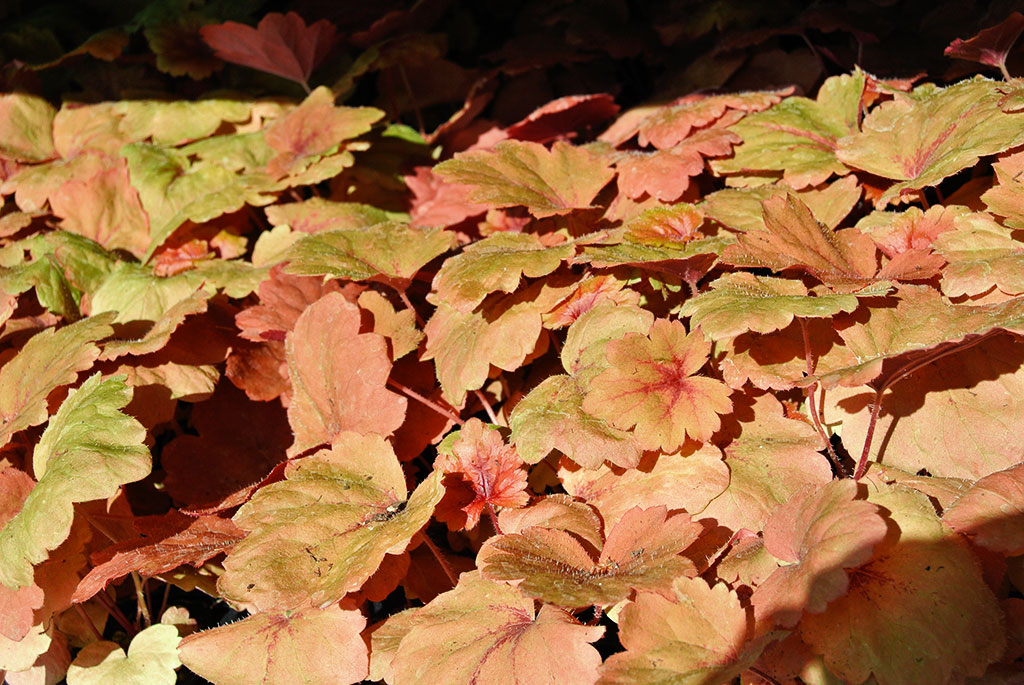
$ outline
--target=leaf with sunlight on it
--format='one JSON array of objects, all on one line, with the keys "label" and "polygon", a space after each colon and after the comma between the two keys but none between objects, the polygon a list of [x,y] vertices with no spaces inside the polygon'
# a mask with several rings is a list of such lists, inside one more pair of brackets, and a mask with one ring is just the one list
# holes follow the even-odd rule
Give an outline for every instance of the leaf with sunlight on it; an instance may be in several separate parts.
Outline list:
[{"label": "leaf with sunlight on it", "polygon": [[702,533],[702,526],[685,513],[669,516],[666,506],[645,509],[635,507],[624,514],[620,520],[607,534],[603,548],[597,559],[573,536],[563,530],[535,527],[527,528],[521,533],[490,538],[478,553],[478,562],[485,579],[523,581],[517,585],[525,594],[564,607],[582,607],[590,605],[610,605],[628,597],[633,589],[663,590],[677,577],[697,573],[693,562],[680,554]]},{"label": "leaf with sunlight on it", "polygon": [[969,539],[977,546],[1010,556],[1024,555],[1024,464],[1018,464],[1007,469],[990,474],[974,483],[969,490],[961,495],[943,514],[943,521],[952,528]]}]

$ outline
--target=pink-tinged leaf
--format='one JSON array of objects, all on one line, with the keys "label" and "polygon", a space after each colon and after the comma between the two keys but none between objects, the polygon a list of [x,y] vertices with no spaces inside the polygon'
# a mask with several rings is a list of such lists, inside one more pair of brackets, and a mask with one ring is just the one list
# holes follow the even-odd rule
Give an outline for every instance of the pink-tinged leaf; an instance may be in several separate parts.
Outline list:
[{"label": "pink-tinged leaf", "polygon": [[722,582],[710,588],[704,579],[680,577],[673,582],[669,596],[647,592],[638,593],[636,599],[626,604],[618,618],[620,640],[627,651],[611,655],[602,666],[600,683],[607,685],[622,683],[672,683],[694,685],[731,682],[753,663],[767,644],[779,636],[772,633],[753,641],[753,626],[736,595]]},{"label": "pink-tinged leaf", "polygon": [[393,216],[387,212],[372,206],[351,202],[336,202],[317,197],[313,197],[303,201],[268,206],[264,210],[268,220],[275,227],[286,225],[295,232],[311,234],[329,230],[364,228],[376,225],[389,220]]},{"label": "pink-tinged leaf", "polygon": [[850,170],[837,155],[840,139],[857,131],[865,86],[865,74],[858,69],[853,74],[829,77],[821,86],[815,100],[802,97],[788,97],[764,111],[748,115],[728,128],[743,139],[743,143],[734,148],[733,157],[712,161],[711,166],[715,173],[763,176],[768,172],[780,175],[787,184],[796,189],[817,185],[827,180],[833,175],[846,175]]},{"label": "pink-tinged leaf", "polygon": [[337,281],[326,281],[322,278],[294,276],[284,273],[282,265],[276,265],[271,269],[269,278],[261,282],[258,288],[260,304],[244,309],[236,314],[235,321],[240,331],[240,337],[255,341],[274,341],[283,342],[305,309],[328,293],[341,291]]},{"label": "pink-tinged leaf", "polygon": [[851,480],[835,480],[822,487],[808,486],[798,492],[769,518],[764,528],[764,545],[772,555],[788,564],[778,569],[757,588],[751,598],[757,620],[785,627],[793,627],[804,612],[821,613],[830,602],[845,594],[850,584],[846,569],[863,565],[871,558],[873,549],[886,537],[887,526],[876,505],[856,498],[857,484]]},{"label": "pink-tinged leaf", "polygon": [[618,305],[639,305],[640,294],[626,287],[627,281],[610,273],[587,277],[576,283],[575,289],[570,296],[566,298],[543,316],[544,327],[551,329],[556,329],[570,325],[586,313],[605,302]]},{"label": "pink-tinged leaf", "polygon": [[[44,591],[38,585],[30,584],[17,589],[10,588],[6,585],[0,585],[0,636],[16,642],[26,637],[35,623],[34,612],[44,605]],[[17,469],[9,466],[0,470],[0,527],[6,524],[21,508],[35,484],[31,477]]]},{"label": "pink-tinged leaf", "polygon": [[596,681],[601,657],[591,644],[601,637],[605,628],[582,626],[565,611],[545,604],[535,616],[534,601],[508,585],[483,579],[475,572],[462,574],[456,588],[437,597],[409,617],[410,628],[401,639],[391,665],[395,682],[421,683],[474,682],[498,685],[557,685],[561,683],[588,685]]},{"label": "pink-tinged leaf", "polygon": [[1002,655],[1006,638],[999,603],[983,579],[978,561],[961,539],[942,524],[927,496],[901,487],[873,484],[868,487],[868,499],[889,513],[891,534],[876,548],[873,560],[850,572],[848,593],[830,603],[822,614],[805,614],[799,625],[800,636],[822,656],[829,671],[848,682],[863,682],[873,674],[879,685],[912,685],[918,683],[947,683],[965,677],[982,675],[987,666]]},{"label": "pink-tinged leaf", "polygon": [[[101,352],[94,341],[108,336],[114,331],[109,324],[114,317],[111,313],[87,318],[58,330],[51,328],[39,332],[23,345],[16,355],[0,368],[0,446],[6,444],[17,431],[45,422],[47,415],[46,397],[54,389],[74,382],[79,372],[89,369]],[[32,378],[32,383],[24,383],[26,378]]]},{"label": "pink-tinged leaf", "polygon": [[595,560],[576,538],[562,530],[534,527],[517,534],[496,536],[487,540],[476,559],[485,578],[500,580],[521,581],[518,586],[527,595],[565,607],[581,607],[594,604],[609,605],[628,597],[632,589],[664,590],[679,576],[697,574],[693,561],[679,554],[696,540],[704,528],[684,513],[669,517],[667,507],[661,506],[647,509],[636,507],[628,511],[608,533],[599,558]]},{"label": "pink-tinged leaf", "polygon": [[1006,75],[1005,61],[1009,51],[1024,29],[1024,14],[1014,11],[999,24],[983,30],[968,40],[956,39],[945,48],[944,54],[949,57],[973,61],[999,68]]},{"label": "pink-tinged leaf", "polygon": [[13,589],[33,583],[33,565],[45,561],[48,551],[56,548],[70,535],[75,504],[113,496],[121,485],[144,478],[151,470],[151,457],[143,442],[146,432],[139,422],[119,410],[131,400],[131,390],[125,386],[123,375],[103,380],[98,372],[69,394],[49,423],[33,452],[33,470],[39,480],[19,512],[0,531],[0,582]]},{"label": "pink-tinged leaf", "polygon": [[199,239],[192,239],[179,246],[173,247],[165,245],[156,252],[152,262],[154,275],[161,277],[169,277],[195,268],[199,262],[215,259],[215,253],[211,251],[207,241]]},{"label": "pink-tinged leaf", "polygon": [[828,388],[839,384],[851,386],[864,385],[880,375],[884,359],[914,352],[920,352],[938,347],[945,343],[953,343],[1000,328],[1016,331],[1024,327],[1024,300],[1012,300],[990,305],[952,305],[931,287],[902,285],[897,289],[895,306],[870,307],[867,322],[859,322],[856,317],[836,316],[835,326],[846,345],[820,358],[816,378]]},{"label": "pink-tinged leaf", "polygon": [[849,135],[838,142],[837,156],[846,164],[898,182],[887,189],[876,202],[879,207],[901,199],[916,197],[923,188],[936,185],[949,176],[976,164],[980,157],[1002,152],[1024,142],[1023,114],[1002,112],[999,105],[1003,96],[997,83],[981,77],[975,77],[944,89],[930,84],[918,87],[910,95],[902,95],[875,108],[863,119],[862,132]]},{"label": "pink-tinged leaf", "polygon": [[738,236],[736,245],[730,245],[723,253],[723,261],[737,265],[769,268],[776,272],[792,268],[807,272],[834,289],[856,290],[872,282],[877,268],[875,247],[871,239],[852,228],[836,232],[819,223],[808,208],[797,196],[790,194],[785,197],[773,196],[762,202],[766,230],[750,231]]},{"label": "pink-tinged leaf", "polygon": [[3,94],[0,99],[0,152],[5,157],[22,162],[43,162],[56,156],[53,139],[53,122],[56,112],[52,105],[40,96],[17,92]]},{"label": "pink-tinged leaf", "polygon": [[996,175],[997,183],[980,196],[990,212],[1004,218],[1003,223],[1007,226],[1013,228],[1024,228],[1024,179],[1024,152],[1014,152],[1003,155],[993,166]]},{"label": "pink-tinged leaf", "polygon": [[725,156],[730,153],[733,146],[741,141],[738,135],[725,129],[713,128],[696,133],[675,147],[650,153],[638,152],[627,153],[616,165],[619,189],[629,198],[636,199],[646,194],[664,202],[676,201],[689,187],[691,178],[703,172],[705,167],[705,158]]},{"label": "pink-tinged leaf", "polygon": [[540,107],[523,119],[505,129],[508,136],[513,139],[545,143],[558,139],[573,139],[581,130],[585,132],[606,121],[617,114],[619,109],[611,95],[604,93],[596,94],[567,96],[553,100]]},{"label": "pink-tinged leaf", "polygon": [[820,488],[832,479],[831,469],[826,458],[819,453],[823,446],[814,429],[805,422],[786,418],[780,402],[771,394],[763,394],[754,401],[753,412],[737,410],[741,432],[726,448],[725,463],[729,470],[729,486],[723,493],[711,501],[701,514],[702,518],[712,518],[734,531],[742,529],[761,530],[772,513],[803,488],[810,485]]},{"label": "pink-tinged leaf", "polygon": [[136,519],[136,527],[146,536],[121,542],[106,548],[94,555],[93,562],[98,564],[81,580],[71,600],[77,603],[84,602],[105,588],[108,584],[133,572],[149,578],[187,563],[197,567],[214,556],[227,551],[244,536],[244,532],[230,520],[213,516],[187,517],[174,510],[155,521],[150,521],[143,518]]},{"label": "pink-tinged leaf", "polygon": [[234,547],[224,562],[225,573],[218,580],[218,590],[228,599],[262,611],[288,610],[304,606],[321,606],[359,588],[377,570],[386,554],[400,554],[430,517],[443,494],[440,470],[424,479],[408,499],[404,473],[390,445],[379,435],[362,436],[348,431],[339,435],[331,448],[289,462],[285,470],[285,480],[262,487],[235,515],[234,522],[251,533]]},{"label": "pink-tinged leaf", "polygon": [[720,416],[731,410],[730,391],[721,381],[695,375],[708,360],[710,345],[699,332],[687,334],[681,322],[657,319],[647,336],[632,333],[608,343],[606,353],[610,367],[594,378],[582,406],[585,411],[607,421],[614,427],[625,430],[632,428],[640,444],[646,449],[676,450],[688,436],[704,442],[721,426]]},{"label": "pink-tinged leaf", "polygon": [[941,271],[941,290],[949,298],[956,298],[962,295],[980,295],[994,288],[1008,295],[1018,295],[1024,292],[1024,243],[1014,237],[1015,231],[1001,225],[986,213],[965,213],[954,219],[954,230],[948,231],[937,237],[934,244],[935,252],[949,262]]},{"label": "pink-tinged leaf", "polygon": [[278,154],[268,162],[267,171],[275,179],[301,172],[324,155],[332,154],[344,146],[344,141],[358,136],[370,130],[371,125],[384,115],[383,111],[370,107],[335,107],[332,92],[325,87],[318,87],[298,107],[266,128],[264,134],[266,143]]},{"label": "pink-tinged leaf", "polygon": [[672,148],[688,137],[692,131],[713,124],[731,110],[750,113],[763,110],[779,102],[783,97],[792,93],[792,87],[778,91],[768,91],[714,95],[689,95],[661,108],[641,107],[627,112],[601,136],[601,140],[618,146],[638,134],[640,146],[652,145],[661,150]]},{"label": "pink-tinged leaf", "polygon": [[943,521],[959,533],[966,536],[977,546],[1010,556],[1024,555],[1024,464],[1018,464],[1005,470],[990,474],[979,480],[944,512]]},{"label": "pink-tinged leaf", "polygon": [[526,491],[526,472],[522,469],[523,461],[512,447],[506,444],[497,430],[490,428],[478,419],[472,418],[461,428],[448,453],[442,449],[434,465],[446,473],[459,475],[471,485],[476,497],[462,509],[467,515],[466,529],[475,527],[484,509],[490,507],[520,507],[529,502],[529,495]]},{"label": "pink-tinged leaf", "polygon": [[555,448],[585,468],[598,468],[605,460],[625,468],[633,468],[639,460],[642,450],[632,434],[612,427],[605,421],[583,411],[582,404],[585,394],[575,377],[564,375],[555,375],[545,379],[516,405],[509,420],[513,441],[518,451],[528,463],[537,463]]},{"label": "pink-tinged leaf", "polygon": [[729,484],[729,470],[719,449],[710,445],[703,445],[694,453],[660,454],[655,458],[646,457],[635,466],[621,473],[606,466],[601,466],[595,470],[561,471],[560,477],[567,492],[597,508],[607,528],[613,527],[629,509],[635,506],[648,508],[662,505],[671,510],[684,510],[694,516],[700,514],[710,501],[722,493]]},{"label": "pink-tinged leaf", "polygon": [[329,293],[308,307],[296,321],[294,329],[287,337],[286,346],[289,372],[294,394],[287,413],[295,434],[295,441],[289,451],[291,456],[315,446],[329,442],[345,431],[390,435],[404,422],[407,403],[405,398],[386,389],[385,383],[392,368],[383,336],[372,333],[360,334],[360,310],[339,293]]},{"label": "pink-tinged leaf", "polygon": [[367,622],[360,611],[333,604],[324,608],[309,608],[287,614],[256,614],[238,622],[193,634],[183,639],[179,647],[180,660],[186,667],[210,681],[226,685],[259,684],[269,685],[286,682],[327,683],[358,683],[368,675],[368,651],[360,635]]},{"label": "pink-tinged leaf", "polygon": [[255,28],[231,21],[218,25],[207,25],[199,29],[203,39],[215,52],[216,56],[223,60],[280,76],[305,85],[316,66],[327,56],[337,39],[335,26],[327,20],[321,20],[307,26],[303,19],[293,11],[286,14],[268,13]]},{"label": "pink-tinged leaf", "polygon": [[474,189],[472,186],[448,182],[433,172],[432,168],[423,166],[414,168],[414,174],[404,176],[405,183],[413,194],[410,212],[411,219],[410,225],[417,228],[446,227],[457,224],[471,217],[483,214],[488,209],[488,205],[471,202],[469,198]]},{"label": "pink-tinged leaf", "polygon": [[66,672],[68,685],[102,685],[109,683],[172,685],[177,682],[175,671],[181,664],[178,655],[179,636],[175,626],[163,624],[155,624],[144,629],[132,637],[126,653],[117,643],[106,641],[92,642],[80,650]]},{"label": "pink-tinged leaf", "polygon": [[126,164],[121,160],[116,166],[112,166],[88,179],[73,179],[63,184],[50,198],[53,213],[61,219],[61,228],[90,238],[109,250],[124,249],[139,257],[144,255],[150,243],[148,216],[144,212],[137,192],[130,182]]},{"label": "pink-tinged leaf", "polygon": [[573,534],[597,548],[603,545],[603,522],[597,511],[588,504],[574,499],[568,494],[552,494],[537,500],[528,507],[503,510],[498,516],[501,529],[506,534],[520,533],[531,527],[537,527],[562,530]]},{"label": "pink-tinged leaf", "polygon": [[480,150],[459,153],[455,158],[435,166],[433,171],[446,180],[475,187],[469,199],[495,208],[524,206],[537,218],[566,214],[575,209],[588,209],[597,194],[615,175],[606,161],[582,147],[575,147],[559,141],[549,150],[537,143],[516,141],[502,141],[489,151]]},{"label": "pink-tinged leaf", "polygon": [[514,292],[518,287],[523,276],[531,278],[542,277],[552,272],[575,253],[574,246],[570,244],[547,246],[534,234],[501,232],[478,241],[465,248],[461,254],[447,259],[432,281],[439,299],[463,313],[472,311],[491,293],[499,290],[508,293]]}]

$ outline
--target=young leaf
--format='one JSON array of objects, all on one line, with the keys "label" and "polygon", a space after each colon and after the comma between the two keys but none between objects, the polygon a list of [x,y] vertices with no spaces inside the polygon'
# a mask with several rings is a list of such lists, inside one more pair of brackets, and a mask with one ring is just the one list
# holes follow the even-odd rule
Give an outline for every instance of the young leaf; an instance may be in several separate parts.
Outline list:
[{"label": "young leaf", "polygon": [[546,247],[535,234],[501,232],[471,244],[460,254],[447,260],[434,278],[433,285],[439,299],[463,313],[471,311],[479,305],[489,293],[499,290],[509,293],[514,292],[518,288],[522,276],[533,278],[544,276],[557,269],[560,264],[574,254],[574,247],[570,244]]},{"label": "young leaf", "polygon": [[19,513],[0,531],[0,583],[15,588],[31,584],[33,579],[32,566],[45,560],[48,552],[65,540],[71,528],[75,504],[113,496],[121,485],[139,480],[149,474],[151,467],[150,455],[143,443],[146,431],[138,421],[120,411],[131,400],[132,394],[121,375],[105,380],[97,373],[71,392],[48,424],[33,453],[33,469],[38,481]]},{"label": "young leaf", "polygon": [[806,318],[829,317],[840,312],[851,312],[858,307],[857,297],[884,295],[890,288],[882,283],[859,291],[855,295],[831,294],[811,296],[806,287],[796,280],[756,276],[745,271],[724,275],[710,284],[711,290],[685,302],[679,315],[691,317],[690,327],[700,326],[702,331],[713,340],[733,337],[748,331],[767,333],[785,328],[797,317]]},{"label": "young leaf", "polygon": [[943,514],[944,522],[959,533],[968,537],[975,545],[1008,556],[1024,555],[1024,527],[1021,522],[1024,515],[1024,464],[1018,464],[1007,469],[990,474],[979,480],[965,493],[958,498]]},{"label": "young leaf", "polygon": [[508,585],[487,580],[473,572],[462,574],[456,588],[437,597],[410,617],[412,628],[402,637],[391,665],[395,682],[477,682],[501,685],[524,683],[551,685],[566,682],[587,684],[596,682],[601,657],[592,645],[603,633],[605,628],[582,626],[563,610],[543,604],[535,617],[534,601]]},{"label": "young leaf", "polygon": [[475,494],[474,500],[462,508],[467,516],[466,528],[470,529],[476,526],[484,509],[488,507],[520,507],[529,502],[529,495],[526,491],[526,473],[522,468],[523,462],[514,449],[506,444],[497,430],[488,427],[478,419],[472,418],[461,428],[449,451],[442,450],[434,466],[448,473],[456,473],[469,482]]},{"label": "young leaf", "polygon": [[218,25],[207,25],[199,29],[203,39],[215,52],[216,56],[223,60],[280,76],[298,83],[308,88],[308,80],[313,70],[328,54],[336,42],[336,27],[324,18],[308,26],[298,14],[290,12],[284,15],[273,12],[265,15],[256,28],[231,21]]},{"label": "young leaf", "polygon": [[324,606],[359,588],[375,572],[386,554],[403,552],[413,536],[429,520],[443,493],[440,470],[431,473],[406,500],[405,476],[389,444],[381,436],[344,432],[337,436],[331,448],[290,462],[285,471],[285,481],[262,487],[235,515],[234,522],[251,533],[235,546],[224,562],[225,572],[218,582],[219,591],[226,597],[264,611],[292,609],[307,605]]},{"label": "young leaf", "polygon": [[288,417],[295,433],[295,442],[289,450],[289,455],[295,455],[311,447],[330,442],[344,431],[390,435],[404,422],[407,399],[388,390],[384,386],[392,367],[384,337],[373,333],[359,333],[360,315],[358,307],[348,301],[339,293],[328,293],[305,310],[286,339],[288,367],[294,395],[288,409]]},{"label": "young leaf", "polygon": [[786,627],[794,627],[803,612],[821,613],[829,603],[847,592],[850,582],[846,570],[866,563],[871,557],[872,551],[886,536],[887,527],[877,505],[856,499],[857,484],[851,479],[832,481],[823,487],[809,486],[803,488],[772,514],[764,528],[764,546],[773,556],[788,564],[778,569],[754,590],[751,600],[758,620]]},{"label": "young leaf", "polygon": [[335,602],[324,608],[313,607],[281,615],[259,613],[237,622],[187,636],[179,645],[181,662],[191,670],[212,682],[228,684],[255,683],[270,685],[283,682],[332,683],[359,683],[368,673],[367,647],[359,634],[367,622],[359,610],[343,609]]},{"label": "young leaf", "polygon": [[732,158],[713,160],[710,167],[718,174],[748,174],[767,171],[780,173],[787,184],[797,189],[819,184],[834,174],[845,175],[850,171],[837,155],[838,141],[856,131],[861,111],[861,102],[865,87],[865,74],[858,69],[853,74],[829,77],[822,85],[815,100],[802,97],[788,97],[764,111],[748,115],[728,129],[740,136],[744,142],[735,148]]},{"label": "young leaf", "polygon": [[[60,329],[49,328],[38,333],[25,343],[17,354],[0,368],[0,446],[5,445],[17,431],[45,422],[47,416],[46,396],[54,389],[74,382],[79,372],[90,368],[101,352],[94,341],[108,336],[114,331],[110,325],[114,315],[101,315],[87,318]],[[32,378],[32,383],[26,383],[25,378]]]},{"label": "young leaf", "polygon": [[1007,54],[1024,29],[1024,14],[1014,11],[999,24],[983,30],[968,40],[955,39],[944,51],[945,56],[972,61],[999,68],[1007,80],[1011,80],[1005,65]]},{"label": "young leaf", "polygon": [[876,250],[872,241],[854,228],[836,232],[819,223],[802,200],[791,194],[784,197],[774,195],[763,202],[763,211],[766,230],[751,231],[738,236],[736,244],[728,246],[723,253],[723,260],[731,264],[769,268],[776,272],[789,268],[798,268],[809,273],[834,289],[856,290],[870,283],[876,271]]},{"label": "young leaf", "polygon": [[435,166],[433,172],[450,181],[475,187],[470,200],[496,208],[524,205],[537,219],[588,208],[598,193],[614,176],[614,172],[602,159],[581,147],[575,147],[560,141],[549,150],[536,143],[517,141],[502,141],[489,151],[481,150],[459,153],[455,158]]},{"label": "young leaf", "polygon": [[980,157],[1001,152],[1024,142],[1023,114],[1002,112],[999,105],[1003,95],[998,89],[998,84],[981,76],[944,88],[928,85],[918,87],[911,94],[899,96],[876,107],[863,121],[862,132],[847,136],[838,142],[837,156],[843,163],[898,182],[887,189],[876,202],[880,207],[905,196],[915,197],[920,189],[937,184],[947,177],[976,164]]},{"label": "young leaf", "polygon": [[880,484],[869,488],[869,500],[886,510],[900,535],[891,535],[875,549],[874,559],[851,573],[848,593],[829,604],[822,614],[805,614],[799,628],[802,639],[824,656],[825,665],[835,675],[849,682],[863,682],[873,673],[879,683],[901,683],[950,682],[953,677],[980,676],[988,665],[1002,655],[1006,637],[997,600],[983,579],[978,560],[955,534],[943,525],[926,496],[901,487]]},{"label": "young leaf", "polygon": [[693,562],[679,554],[696,540],[703,528],[686,513],[669,517],[667,507],[659,506],[647,509],[636,507],[626,512],[607,536],[600,556],[596,561],[575,537],[562,530],[534,527],[517,534],[496,536],[489,539],[478,555],[478,563],[485,578],[500,580],[522,580],[518,586],[524,594],[565,607],[612,604],[628,597],[632,589],[664,590],[678,576],[696,574]]},{"label": "young leaf", "polygon": [[105,641],[93,642],[82,649],[68,668],[67,685],[99,685],[114,682],[130,685],[172,685],[177,682],[175,671],[181,664],[177,651],[180,640],[177,630],[173,625],[157,624],[144,629],[132,638],[126,654],[117,643]]},{"label": "young leaf", "polygon": [[766,644],[778,635],[770,634],[752,642],[752,628],[737,596],[721,582],[710,588],[703,579],[680,577],[673,582],[670,598],[651,592],[639,592],[635,600],[626,604],[619,617],[620,640],[627,651],[611,655],[602,666],[600,683],[610,685],[617,683],[672,683],[692,685],[715,682],[731,682],[757,659]]},{"label": "young leaf", "polygon": [[687,435],[704,442],[722,425],[719,416],[731,410],[730,390],[720,381],[695,375],[707,362],[710,346],[699,332],[687,334],[681,322],[657,319],[646,337],[633,332],[607,344],[606,353],[610,367],[594,378],[582,405],[584,410],[623,430],[633,428],[641,447],[671,452],[679,447]]}]

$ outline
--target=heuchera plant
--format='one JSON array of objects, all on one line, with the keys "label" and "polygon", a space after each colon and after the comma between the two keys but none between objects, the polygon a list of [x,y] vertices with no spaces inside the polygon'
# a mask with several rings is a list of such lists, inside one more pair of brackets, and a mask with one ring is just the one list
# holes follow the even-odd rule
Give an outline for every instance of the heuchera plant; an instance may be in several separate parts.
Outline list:
[{"label": "heuchera plant", "polygon": [[[1024,655],[1024,189],[1024,84],[976,76],[945,86],[877,78],[858,68],[826,79],[812,98],[784,89],[690,96],[622,111],[607,93],[559,98],[511,126],[464,128],[481,110],[469,95],[459,138],[420,134],[375,108],[338,105],[358,75],[390,64],[375,47],[330,89],[309,80],[338,40],[334,26],[289,15],[193,27],[219,59],[293,80],[309,92],[302,101],[214,94],[195,100],[138,99],[55,105],[25,90],[0,94],[0,325],[0,666],[10,683],[174,682],[182,666],[215,683],[576,683],[1007,682]],[[1024,22],[1017,13],[996,28],[950,46],[950,54],[1001,68]],[[230,620],[196,623],[196,596],[230,606]],[[168,74],[205,69],[162,52]]]}]

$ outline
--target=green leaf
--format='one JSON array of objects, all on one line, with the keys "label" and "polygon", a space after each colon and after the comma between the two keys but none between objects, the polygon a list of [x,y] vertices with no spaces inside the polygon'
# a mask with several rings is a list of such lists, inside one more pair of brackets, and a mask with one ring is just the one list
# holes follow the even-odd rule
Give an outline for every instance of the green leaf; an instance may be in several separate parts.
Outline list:
[{"label": "green leaf", "polygon": [[563,261],[573,255],[574,247],[570,244],[545,246],[536,235],[524,233],[500,232],[469,245],[460,255],[447,259],[434,278],[433,285],[439,299],[461,312],[471,312],[489,293],[499,290],[510,293],[517,289],[522,276],[533,278],[544,276],[555,270]]},{"label": "green leaf", "polygon": [[481,150],[459,153],[455,158],[433,167],[436,173],[450,182],[472,186],[471,200],[497,208],[524,205],[537,218],[566,214],[575,209],[586,209],[605,185],[614,177],[615,173],[606,162],[583,147],[578,147],[559,141],[549,150],[538,143],[508,140],[498,143],[493,150]]},{"label": "green leaf", "polygon": [[[0,368],[0,446],[5,445],[14,433],[45,421],[47,417],[46,396],[55,388],[75,382],[79,372],[90,368],[101,352],[94,341],[108,336],[114,331],[110,325],[114,318],[110,314],[91,317],[57,330],[52,328],[41,331],[32,337],[15,356]],[[33,379],[27,384],[26,379]]]},{"label": "green leaf", "polygon": [[861,133],[854,133],[839,141],[837,155],[843,163],[882,177],[900,181],[886,190],[876,203],[881,206],[906,196],[914,197],[924,187],[937,185],[944,179],[976,164],[980,157],[1001,152],[1024,142],[1024,113],[1006,113],[1000,107],[1002,83],[978,76],[946,88],[926,84],[905,95],[897,94],[894,99],[878,106],[864,119]]},{"label": "green leaf", "polygon": [[225,122],[239,123],[249,119],[253,106],[252,102],[212,98],[193,101],[123,100],[116,103],[112,111],[122,116],[119,128],[128,140],[137,141],[151,139],[155,145],[176,146],[192,141],[206,138],[212,134]]},{"label": "green leaf", "polygon": [[386,554],[401,554],[419,529],[428,522],[444,491],[441,471],[435,471],[421,483],[407,500],[405,475],[390,445],[381,436],[340,433],[331,448],[290,462],[285,472],[286,480],[264,487],[233,517],[237,525],[252,532],[233,548],[224,563],[225,571],[217,585],[224,597],[263,611],[294,609],[309,604],[324,606],[359,588],[377,569]]},{"label": "green leaf", "polygon": [[39,96],[18,92],[0,95],[0,152],[5,157],[24,162],[40,162],[53,158],[56,154],[53,144],[52,129],[53,121],[56,111],[46,100]]},{"label": "green leaf", "polygon": [[375,278],[410,279],[425,265],[435,257],[447,251],[454,243],[454,234],[440,229],[418,230],[403,223],[389,221],[362,228],[323,231],[300,239],[290,250],[286,272],[299,275],[327,275],[354,280],[366,280]]},{"label": "green leaf", "polygon": [[71,392],[47,426],[33,453],[33,466],[38,482],[19,512],[0,532],[0,582],[12,588],[33,583],[33,565],[46,560],[48,551],[54,549],[68,537],[74,514],[74,504],[113,496],[123,484],[137,481],[150,473],[151,463],[149,452],[143,443],[147,432],[138,421],[120,411],[131,399],[133,391],[125,385],[123,375],[104,380],[97,373]]},{"label": "green leaf", "polygon": [[82,649],[68,668],[67,685],[102,685],[115,682],[121,685],[172,685],[178,680],[175,671],[181,664],[177,652],[179,638],[177,629],[174,625],[156,624],[144,629],[132,638],[126,654],[117,643],[106,641],[93,642]]},{"label": "green leaf", "polygon": [[709,285],[711,290],[685,301],[680,315],[691,317],[690,327],[698,326],[712,340],[734,337],[748,331],[767,333],[785,328],[797,317],[808,318],[820,318],[829,317],[839,312],[850,312],[858,307],[858,297],[882,296],[891,288],[887,283],[875,284],[853,295],[827,294],[812,296],[800,281],[758,276],[744,272],[724,275]]},{"label": "green leaf", "polygon": [[728,129],[740,136],[744,142],[734,148],[734,154],[731,158],[711,160],[710,164],[715,173],[752,175],[756,172],[778,172],[790,186],[797,189],[819,184],[834,174],[845,175],[850,171],[836,155],[838,140],[856,131],[861,109],[861,100],[865,85],[865,74],[858,69],[853,74],[830,77],[822,85],[815,100],[802,97],[789,97],[768,109],[745,117]]}]

